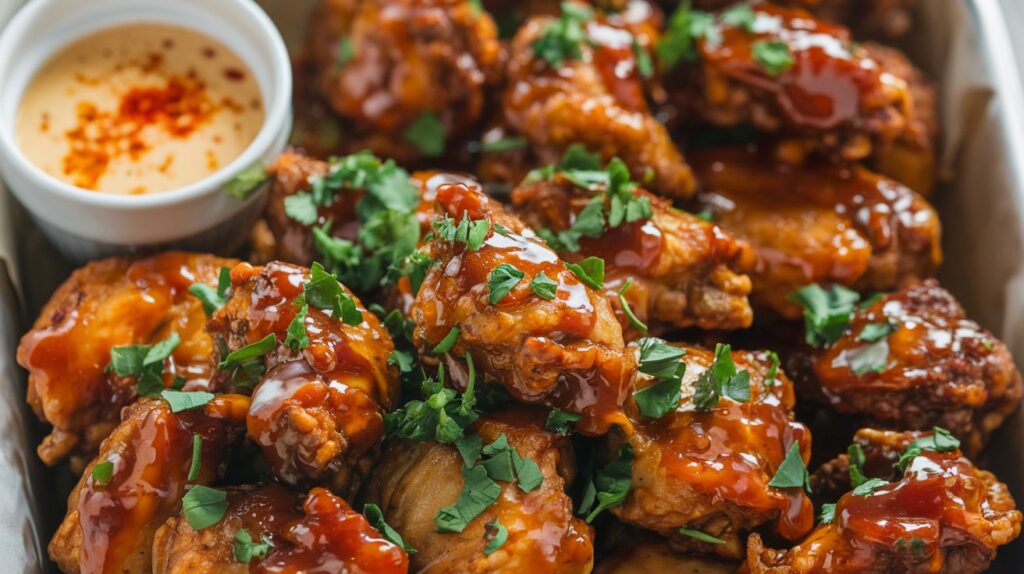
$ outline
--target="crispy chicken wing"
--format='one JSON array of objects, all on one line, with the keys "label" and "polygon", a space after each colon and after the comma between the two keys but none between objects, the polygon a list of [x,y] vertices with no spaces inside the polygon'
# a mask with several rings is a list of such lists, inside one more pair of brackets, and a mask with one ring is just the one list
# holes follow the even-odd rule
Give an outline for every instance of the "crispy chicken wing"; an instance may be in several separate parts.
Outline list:
[{"label": "crispy chicken wing", "polygon": [[[314,277],[303,267],[273,261],[262,268],[240,263],[231,271],[232,297],[210,320],[207,328],[217,341],[223,341],[222,367],[233,370],[236,387],[246,372],[246,362],[232,361],[230,354],[272,336],[269,346],[245,360],[257,362],[265,371],[254,388],[247,423],[248,436],[260,446],[278,478],[292,485],[307,479],[328,484],[339,493],[357,487],[358,474],[370,461],[365,458],[383,435],[383,414],[398,401],[397,373],[386,361],[394,347],[390,337],[374,315],[363,308],[359,301],[329,274]],[[321,308],[323,300],[336,296],[336,307]]]},{"label": "crispy chicken wing", "polygon": [[[810,458],[810,432],[792,417],[794,398],[791,382],[777,369],[774,381],[767,380],[772,372],[770,358],[763,352],[736,351],[730,355],[737,369],[748,372],[749,400],[740,402],[724,395],[707,405],[700,389],[712,381],[708,370],[716,362],[715,355],[706,349],[684,345],[682,361],[686,366],[678,408],[655,420],[632,411],[634,431],[630,436],[615,430],[610,445],[616,451],[624,441],[633,448],[632,485],[622,504],[611,508],[611,512],[628,524],[647,528],[669,538],[673,548],[709,552],[733,559],[743,558],[743,539],[748,530],[771,521],[780,535],[793,541],[808,532],[813,525],[813,508],[803,489],[768,486],[793,444],[797,444],[803,462]],[[681,527],[696,530],[723,541],[717,544],[706,543],[679,531]],[[638,390],[654,384],[655,380],[642,374],[637,383]]]},{"label": "crispy chicken wing", "polygon": [[[178,512],[188,485],[210,485],[223,473],[231,445],[243,429],[248,399],[240,395],[219,395],[201,407],[174,413],[164,400],[142,399],[125,408],[121,422],[103,442],[100,451],[81,478],[68,500],[68,513],[49,545],[50,556],[64,572],[78,574],[151,573],[151,555],[154,533],[169,516]],[[194,480],[187,480],[194,460],[194,436],[201,437],[198,471]]]},{"label": "crispy chicken wing", "polygon": [[806,347],[789,358],[788,365],[804,395],[821,401],[840,412],[859,415],[872,424],[898,429],[923,430],[938,426],[948,429],[964,442],[963,451],[973,456],[980,451],[990,435],[1019,404],[1022,396],[1021,377],[1007,348],[990,333],[966,317],[958,302],[933,279],[882,297],[865,307],[857,307],[841,337],[819,350]]},{"label": "crispy chicken wing", "polygon": [[[569,4],[573,11],[563,13],[558,19],[544,16],[532,18],[520,29],[510,46],[509,75],[504,101],[504,120],[508,127],[528,138],[540,164],[554,163],[571,144],[580,143],[608,160],[615,156],[622,158],[636,180],[644,180],[656,192],[675,197],[689,197],[695,185],[691,171],[663,125],[656,120],[646,102],[648,87],[645,77],[652,75],[650,53],[657,39],[655,21],[641,14],[635,21],[628,10],[621,15],[594,17],[589,9],[578,4]],[[557,37],[566,28],[570,30],[560,42]]]},{"label": "crispy chicken wing", "polygon": [[[469,352],[485,383],[501,383],[519,402],[540,403],[584,415],[577,429],[586,434],[602,434],[613,423],[628,424],[621,408],[635,373],[634,355],[625,348],[620,327],[605,298],[585,284],[517,218],[511,215],[469,180],[444,182],[436,190],[436,232],[427,249],[434,261],[413,302],[409,315],[415,323],[414,341],[425,358],[442,355],[451,363],[453,376],[466,369],[453,366]],[[550,287],[550,296],[540,296],[529,286],[543,275]],[[495,279],[507,275],[518,278],[503,294]]]},{"label": "crispy chicken wing", "polygon": [[[350,121],[357,140],[348,146],[353,151],[367,147],[382,155],[409,161],[443,154],[444,141],[458,141],[468,135],[483,115],[485,90],[499,82],[501,73],[501,47],[494,22],[470,0],[326,0],[314,17],[311,49],[318,65],[321,90],[335,112]],[[419,134],[426,131],[428,140],[438,139],[439,147],[424,144]]]},{"label": "crispy chicken wing", "polygon": [[[753,319],[747,298],[750,288],[750,279],[737,272],[737,264],[744,256],[753,257],[748,247],[718,226],[676,209],[667,201],[639,188],[625,192],[630,201],[649,204],[652,215],[629,222],[626,218],[613,227],[609,216],[595,237],[584,236],[568,245],[557,241],[553,244],[566,261],[577,262],[589,256],[601,257],[605,263],[604,292],[628,336],[638,334],[619,302],[618,293],[628,279],[633,281],[623,295],[634,315],[653,332],[693,326],[705,329],[731,329],[748,327]],[[590,190],[576,185],[563,173],[555,173],[551,178],[540,181],[527,181],[513,192],[512,201],[517,213],[534,229],[546,229],[556,234],[573,228],[589,204],[602,194],[608,195],[607,185]],[[613,199],[605,197],[602,210],[608,214]]]},{"label": "crispy chicken wing", "polygon": [[[153,574],[245,574],[251,572],[266,574],[312,572],[342,572],[388,574],[406,574],[408,567],[408,557],[404,550],[384,537],[342,499],[321,488],[314,488],[305,497],[275,484],[234,487],[227,491],[227,511],[216,525],[197,531],[181,516],[173,516],[157,531],[154,543]],[[257,544],[270,543],[262,552],[239,556],[237,538],[243,530],[242,538]]]},{"label": "crispy chicken wing", "polygon": [[862,291],[888,291],[931,276],[941,261],[940,225],[937,213],[927,201],[906,187],[859,167],[846,168],[819,164],[797,168],[777,163],[755,150],[725,148],[694,155],[693,162],[704,188],[698,202],[712,211],[715,221],[752,246],[757,256],[750,274],[753,282],[752,303],[772,309],[786,317],[796,318],[800,309],[787,298],[790,293],[807,284],[816,282],[840,284]]},{"label": "crispy chicken wing", "polygon": [[[572,502],[563,488],[573,479],[574,463],[568,438],[543,430],[543,414],[518,408],[484,417],[468,430],[479,435],[483,445],[491,444],[503,435],[521,458],[535,462],[542,476],[540,485],[525,493],[517,482],[501,482],[497,500],[469,522],[461,532],[438,532],[439,524],[435,519],[442,509],[456,502],[465,484],[464,461],[455,447],[434,442],[391,439],[385,445],[380,462],[368,482],[366,500],[380,505],[386,519],[417,552],[411,557],[412,571],[427,574],[541,572],[555,574],[590,573],[593,563],[592,532],[589,526],[574,516]],[[507,540],[493,552],[484,555],[491,533],[487,525],[497,521],[507,530]]]},{"label": "crispy chicken wing", "polygon": [[908,80],[895,74],[903,68],[887,69],[869,49],[852,41],[848,29],[816,20],[805,11],[763,3],[753,6],[753,23],[724,18],[714,20],[715,34],[704,34],[696,40],[697,63],[669,71],[671,99],[684,117],[695,117],[714,125],[727,126],[749,123],[766,132],[779,133],[793,142],[793,149],[782,152],[788,156],[798,150],[818,151],[847,160],[859,160],[871,155],[874,148],[884,149],[896,142],[929,147],[929,131],[918,115]]},{"label": "crispy chicken wing", "polygon": [[[990,473],[977,468],[954,447],[940,447],[935,450],[926,448],[906,462],[905,470],[872,488],[865,486],[840,498],[834,509],[834,516],[830,522],[818,526],[806,540],[790,550],[774,550],[766,548],[757,534],[752,535],[748,543],[747,566],[752,573],[792,574],[806,572],[858,573],[924,572],[974,574],[984,571],[1000,546],[1019,536],[1022,517],[1006,487]],[[856,439],[869,450],[877,443],[888,449],[906,449],[914,441],[930,434],[861,430]]]},{"label": "crispy chicken wing", "polygon": [[152,344],[177,334],[182,340],[166,362],[162,377],[166,387],[178,376],[187,378],[186,390],[208,389],[216,371],[212,362],[212,341],[203,328],[206,318],[200,301],[188,293],[188,287],[196,281],[216,286],[220,267],[233,265],[235,261],[206,255],[171,252],[143,259],[114,258],[91,263],[76,271],[58,288],[17,350],[18,363],[29,371],[28,402],[39,416],[54,428],[38,447],[39,457],[50,466],[73,454],[73,466],[79,471],[118,422],[121,409],[137,397],[136,377],[120,377],[106,370],[110,363],[112,346]]}]

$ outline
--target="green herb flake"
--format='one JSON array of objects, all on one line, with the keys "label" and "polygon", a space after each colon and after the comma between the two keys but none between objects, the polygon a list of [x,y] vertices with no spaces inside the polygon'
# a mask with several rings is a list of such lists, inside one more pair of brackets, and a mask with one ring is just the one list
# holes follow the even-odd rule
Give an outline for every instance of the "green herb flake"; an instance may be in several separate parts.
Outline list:
[{"label": "green herb flake", "polygon": [[215,395],[211,393],[203,391],[185,392],[166,389],[159,394],[170,406],[172,412],[176,413],[197,408],[203,406],[213,399]]},{"label": "green herb flake", "polygon": [[431,355],[440,355],[449,351],[455,344],[458,338],[460,331],[459,325],[454,325],[446,335],[430,352]]},{"label": "green herb flake", "polygon": [[562,2],[561,7],[561,14],[557,19],[553,19],[544,25],[538,38],[533,41],[531,47],[536,57],[544,61],[551,67],[555,69],[561,68],[566,61],[575,61],[583,58],[583,45],[588,41],[585,26],[593,14],[589,7],[569,2]]},{"label": "green herb flake", "polygon": [[495,305],[507,296],[510,292],[524,277],[524,273],[517,268],[507,263],[502,263],[496,267],[490,272],[488,280],[489,298],[490,305]]},{"label": "green herb flake", "polygon": [[91,470],[91,476],[94,482],[100,485],[106,485],[112,477],[114,469],[114,463],[108,460],[104,460],[104,461],[94,464]]},{"label": "green herb flake", "polygon": [[952,452],[960,448],[961,442],[946,429],[939,427],[933,427],[933,431],[932,435],[915,439],[905,450],[895,465],[900,472],[903,472],[913,459],[919,455],[925,450],[929,450],[944,453]]},{"label": "green herb flake", "polygon": [[725,544],[724,540],[718,538],[705,533],[699,530],[682,527],[678,529],[679,533],[693,538],[702,542],[715,545]]},{"label": "green herb flake", "polygon": [[285,212],[287,216],[296,221],[305,225],[313,225],[318,221],[319,217],[317,204],[314,202],[312,194],[307,192],[300,192],[285,197],[283,201]]},{"label": "green herb flake", "polygon": [[298,310],[287,328],[284,344],[294,351],[298,351],[309,346],[309,338],[306,330],[305,323],[308,313],[308,304],[305,303],[304,297],[300,297],[301,301],[296,300],[299,304]]},{"label": "green herb flake", "polygon": [[667,343],[661,339],[653,337],[645,337],[638,340],[639,354],[639,369],[642,373],[661,378],[671,378],[675,374],[681,359],[685,354],[685,350]]},{"label": "green herb flake", "polygon": [[489,141],[480,141],[480,151],[487,153],[495,153],[525,149],[529,144],[529,140],[521,136],[511,136]]},{"label": "green herb flake", "polygon": [[752,49],[752,53],[755,60],[770,76],[778,76],[791,68],[794,63],[792,56],[786,43],[779,41],[759,41],[754,43]]},{"label": "green herb flake", "polygon": [[363,510],[363,514],[367,519],[369,523],[389,541],[393,544],[404,549],[408,555],[416,555],[416,550],[406,542],[402,536],[391,526],[386,521],[382,511],[378,505],[370,503],[364,505]]},{"label": "green herb flake", "polygon": [[866,481],[852,490],[851,494],[855,496],[867,496],[871,494],[879,488],[889,484],[886,480],[878,478],[873,478]]},{"label": "green herb flake", "polygon": [[720,16],[722,23],[748,32],[752,32],[756,18],[751,7],[748,3],[739,3],[723,10]]},{"label": "green herb flake", "polygon": [[819,515],[819,522],[823,524],[830,524],[835,521],[836,504],[831,503],[827,503],[822,505]]},{"label": "green herb flake", "polygon": [[216,524],[223,518],[227,508],[227,496],[225,491],[220,490],[201,485],[195,485],[182,497],[182,511],[189,525],[197,531]]},{"label": "green herb flake", "polygon": [[790,294],[788,298],[804,308],[803,314],[805,321],[805,337],[808,344],[817,347],[833,343],[840,338],[846,329],[859,297],[856,292],[839,285],[833,285],[827,290],[816,284],[810,284]]},{"label": "green herb flake", "polygon": [[265,535],[258,543],[254,541],[249,531],[243,528],[237,531],[234,537],[233,555],[238,562],[249,564],[253,559],[260,560],[266,556],[274,546],[271,542]]},{"label": "green herb flake", "polygon": [[768,484],[768,486],[779,488],[803,488],[810,494],[810,487],[809,474],[801,454],[799,442],[794,442],[790,447],[772,479]]},{"label": "green herb flake", "polygon": [[627,317],[632,327],[645,333],[648,329],[647,325],[641,321],[639,319],[634,313],[629,304],[625,296],[625,293],[632,284],[634,279],[631,277],[627,279],[619,290],[617,296],[621,307],[624,313]]},{"label": "green herb flake", "polygon": [[433,158],[443,155],[445,150],[445,128],[438,114],[432,111],[428,111],[421,114],[403,131],[402,138],[416,147],[423,156]]},{"label": "green herb flake", "polygon": [[557,434],[568,435],[572,424],[581,420],[582,415],[574,413],[569,413],[556,409],[552,409],[548,414],[545,421],[545,427],[547,430]]},{"label": "green herb flake", "polygon": [[498,519],[493,520],[485,526],[485,540],[487,540],[487,544],[483,552],[485,556],[488,556],[503,546],[507,540],[508,536],[507,528],[498,521]]},{"label": "green herb flake", "polygon": [[649,52],[637,40],[635,36],[632,41],[632,47],[635,59],[636,70],[642,79],[651,79],[654,75],[654,67],[653,60]]},{"label": "green herb flake", "polygon": [[658,419],[667,414],[676,410],[680,401],[682,376],[685,370],[685,363],[679,363],[677,375],[648,386],[633,393],[633,397],[641,414],[646,417]]},{"label": "green herb flake", "polygon": [[218,284],[216,288],[200,282],[194,283],[188,288],[189,293],[199,299],[202,304],[204,312],[209,318],[227,302],[230,285],[230,269],[227,267],[221,267],[218,279]]},{"label": "green herb flake", "polygon": [[220,363],[219,369],[226,370],[232,367],[255,358],[261,357],[273,350],[277,343],[277,337],[272,333],[267,335],[263,338],[229,353]]},{"label": "green herb flake", "polygon": [[558,287],[558,283],[546,275],[544,271],[540,271],[531,281],[529,286],[533,293],[542,299],[549,301],[554,299]]},{"label": "green herb flake", "polygon": [[886,369],[889,355],[889,346],[887,340],[881,339],[867,345],[848,352],[846,358],[849,366],[856,376],[860,376],[869,373],[881,373]]},{"label": "green herb flake", "polygon": [[600,513],[609,508],[620,505],[624,500],[631,486],[633,453],[632,448],[628,443],[624,443],[620,446],[617,458],[597,472],[587,484],[579,512],[586,515],[585,521],[590,524]]},{"label": "green herb flake", "polygon": [[745,370],[738,370],[732,358],[730,345],[724,344],[717,344],[715,350],[714,363],[698,377],[694,385],[693,405],[698,411],[705,412],[709,411],[715,407],[722,396],[727,397],[738,402],[746,402],[750,400],[749,372]]},{"label": "green herb flake", "polygon": [[198,478],[201,466],[202,450],[203,441],[202,436],[197,433],[193,435],[193,443],[191,463],[187,478],[188,481],[194,481]]},{"label": "green herb flake", "polygon": [[310,305],[319,309],[331,312],[331,317],[349,325],[360,325],[363,320],[362,314],[358,309],[352,296],[348,294],[334,275],[328,272],[320,263],[314,262],[310,269],[310,280],[304,284],[304,293],[305,301]]},{"label": "green herb flake", "polygon": [[887,321],[882,323],[871,323],[864,326],[856,338],[857,341],[874,342],[886,337],[897,330],[897,326]]},{"label": "green herb flake", "polygon": [[780,359],[777,353],[773,351],[767,351],[767,355],[770,361],[770,365],[768,373],[764,381],[765,389],[770,389],[776,385],[780,366]]},{"label": "green herb flake", "polygon": [[230,196],[240,200],[244,200],[264,183],[269,178],[269,174],[261,163],[257,162],[237,174],[223,186],[223,190]]},{"label": "green herb flake", "polygon": [[486,469],[480,465],[469,468],[463,468],[462,473],[464,484],[463,489],[456,502],[452,505],[442,508],[435,517],[437,532],[445,533],[454,532],[462,532],[472,520],[478,516],[497,500],[501,493],[501,487],[489,477]]},{"label": "green herb flake", "polygon": [[717,45],[720,41],[720,33],[715,25],[714,17],[711,13],[692,9],[689,2],[682,2],[673,13],[667,22],[665,31],[656,45],[656,54],[663,70],[670,71],[682,62],[692,62],[697,60],[698,56],[697,40],[703,39],[710,45]]},{"label": "green herb flake", "polygon": [[575,275],[586,285],[596,290],[603,290],[603,286],[605,273],[605,264],[604,260],[598,257],[589,257],[578,263],[566,264],[567,269]]}]

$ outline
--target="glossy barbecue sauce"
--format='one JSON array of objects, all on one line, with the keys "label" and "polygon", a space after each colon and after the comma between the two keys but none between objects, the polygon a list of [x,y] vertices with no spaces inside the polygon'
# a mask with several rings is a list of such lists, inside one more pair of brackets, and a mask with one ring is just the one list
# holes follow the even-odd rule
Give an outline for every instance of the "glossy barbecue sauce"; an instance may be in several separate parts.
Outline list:
[{"label": "glossy barbecue sauce", "polygon": [[65,47],[42,67],[29,84],[19,106],[17,129],[18,145],[28,158],[45,172],[80,188],[118,194],[137,194],[159,192],[193,183],[227,165],[247,148],[262,126],[264,114],[260,88],[241,58],[214,39],[185,28],[153,23],[135,23],[99,31]]},{"label": "glossy barbecue sauce", "polygon": [[[737,368],[751,371],[751,400],[742,403],[723,396],[709,412],[696,412],[690,398],[684,398],[677,410],[657,420],[643,419],[637,426],[637,440],[642,446],[648,436],[651,448],[661,449],[660,464],[668,474],[690,487],[744,508],[767,513],[778,513],[777,530],[785,539],[794,540],[810,531],[814,524],[813,505],[801,488],[775,488],[768,485],[792,444],[798,441],[805,461],[810,457],[810,432],[791,416],[795,400],[791,382],[780,373],[771,389],[766,391],[763,381],[767,374],[766,357],[760,356],[755,363],[751,355],[733,353]],[[704,349],[687,346],[684,361],[687,365],[684,386],[691,385],[713,361],[712,353]]]},{"label": "glossy barbecue sauce", "polygon": [[[393,346],[376,317],[357,303],[357,308],[363,315],[363,322],[358,325],[348,325],[310,304],[304,325],[310,343],[296,358],[283,360],[272,366],[253,393],[253,404],[248,419],[249,435],[263,447],[265,455],[284,467],[290,467],[289,454],[301,438],[295,434],[290,414],[295,408],[331,419],[345,437],[334,443],[339,456],[343,449],[355,454],[363,453],[379,440],[383,432],[381,409],[388,409],[396,398],[397,388],[386,360]],[[308,271],[298,266],[276,262],[260,268],[243,263],[232,270],[232,284],[237,292],[232,296],[249,298],[244,319],[248,324],[246,342],[255,342],[272,333],[276,335],[282,350],[288,327],[298,312],[295,300],[303,293]],[[321,457],[332,453],[318,452]]]},{"label": "glossy barbecue sauce", "polygon": [[[79,561],[82,574],[113,574],[122,572],[125,561],[142,551],[148,554],[156,526],[178,511],[187,484],[209,485],[217,479],[230,445],[242,427],[249,399],[238,395],[220,395],[204,407],[174,414],[162,400],[140,401],[126,411],[126,422],[114,433],[118,440],[109,451],[102,452],[96,463],[108,461],[114,465],[109,482],[102,484],[91,475],[91,467],[84,475],[77,506],[82,545]],[[193,435],[203,437],[199,473],[195,481],[186,480],[192,464]],[[126,434],[120,432],[126,428],[131,430]]]},{"label": "glossy barbecue sauce", "polygon": [[[433,268],[421,288],[414,306],[422,316],[417,336],[431,349],[445,337],[461,316],[471,313],[516,312],[522,305],[536,305],[540,308],[547,308],[544,332],[531,333],[521,342],[524,353],[536,353],[542,362],[551,342],[569,342],[586,338],[596,324],[597,318],[591,291],[562,263],[557,254],[548,248],[515,218],[507,215],[482,192],[478,184],[456,183],[441,184],[437,189],[436,203],[441,213],[457,222],[466,216],[472,220],[488,219],[491,227],[481,248],[475,251],[465,249],[465,243],[435,241],[433,256],[441,262]],[[560,375],[556,388],[545,390],[544,396],[538,396],[535,389],[521,388],[513,380],[501,381],[513,395],[525,402],[543,402],[585,416],[577,427],[582,433],[601,434],[611,422],[625,422],[620,406],[628,389],[629,377],[623,372],[604,372],[598,360],[593,365]],[[494,306],[489,301],[489,275],[502,263],[512,265],[525,275],[507,295]],[[536,296],[528,285],[541,272],[557,283],[554,299],[547,303]],[[606,351],[581,341],[577,352],[597,355]],[[458,340],[451,353],[457,356],[465,351]],[[498,233],[493,224],[503,225],[509,231]],[[472,309],[464,307],[472,299]]]},{"label": "glossy barbecue sauce", "polygon": [[[778,109],[788,123],[797,128],[832,129],[844,126],[856,126],[859,120],[870,108],[888,105],[892,98],[887,93],[897,86],[905,88],[904,82],[886,73],[860,48],[855,47],[847,29],[815,20],[803,11],[762,4],[752,8],[756,18],[750,30],[720,24],[721,41],[716,43],[701,39],[698,43],[702,58],[711,70],[774,95]],[[759,42],[783,42],[794,65],[774,78],[754,56],[754,46]]]}]

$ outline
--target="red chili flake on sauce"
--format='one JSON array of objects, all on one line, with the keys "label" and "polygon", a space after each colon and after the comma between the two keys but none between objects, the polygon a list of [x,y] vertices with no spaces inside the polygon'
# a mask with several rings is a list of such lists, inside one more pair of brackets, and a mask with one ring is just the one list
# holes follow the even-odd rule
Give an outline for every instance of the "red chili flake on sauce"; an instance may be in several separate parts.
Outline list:
[{"label": "red chili flake on sauce", "polygon": [[143,129],[154,127],[175,138],[184,138],[209,121],[220,105],[210,99],[204,83],[191,78],[168,77],[164,86],[133,87],[122,95],[115,112],[100,111],[94,104],[83,102],[77,105],[77,125],[66,133],[71,150],[63,159],[63,170],[76,186],[88,189],[95,189],[112,161],[126,156],[135,162],[150,148],[143,136]]},{"label": "red chili flake on sauce", "polygon": [[227,80],[235,82],[241,81],[245,79],[245,73],[243,70],[233,67],[229,67],[224,69],[224,76]]}]

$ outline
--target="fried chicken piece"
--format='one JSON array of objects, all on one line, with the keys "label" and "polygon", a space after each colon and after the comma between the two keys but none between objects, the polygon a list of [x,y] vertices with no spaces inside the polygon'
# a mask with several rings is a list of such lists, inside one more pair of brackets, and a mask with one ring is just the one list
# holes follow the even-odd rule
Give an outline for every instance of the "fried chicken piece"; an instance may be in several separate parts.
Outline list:
[{"label": "fried chicken piece", "polygon": [[[738,351],[730,353],[737,369],[749,373],[750,400],[742,402],[723,396],[709,406],[698,389],[706,386],[715,355],[703,348],[679,345],[686,352],[681,361],[686,365],[678,408],[657,419],[642,416],[635,408],[630,411],[634,430],[631,436],[616,430],[610,436],[609,449],[617,453],[623,441],[632,447],[632,485],[622,504],[611,508],[611,512],[625,523],[649,529],[669,538],[670,544],[677,550],[711,553],[731,559],[742,559],[745,532],[772,521],[778,534],[795,541],[813,528],[813,506],[802,488],[781,488],[769,485],[793,444],[798,444],[804,463],[810,458],[811,437],[807,429],[793,418],[794,396],[791,381],[779,370],[770,385],[771,361],[765,352]],[[683,527],[699,531],[724,541],[719,544],[706,543],[680,532]],[[641,390],[658,381],[642,374],[635,385]]]},{"label": "fried chicken piece", "polygon": [[330,220],[332,236],[350,240],[355,239],[357,228],[353,229],[353,223],[357,225],[355,207],[362,194],[354,190],[333,194],[329,205],[319,207],[317,221],[313,224],[304,224],[287,215],[285,208],[285,198],[310,190],[310,177],[327,175],[330,168],[329,163],[297,153],[286,151],[267,168],[271,177],[270,196],[264,213],[263,228],[253,238],[254,262],[259,263],[280,260],[306,266],[310,265],[316,258],[312,237],[314,227],[321,227]]},{"label": "fried chicken piece", "polygon": [[[397,371],[386,362],[394,346],[379,320],[329,274],[320,279],[321,287],[332,282],[362,319],[355,325],[344,322],[337,312],[318,308],[312,294],[303,294],[311,275],[304,267],[274,261],[260,268],[242,262],[231,271],[232,293],[227,303],[209,320],[208,330],[228,354],[273,335],[273,347],[254,359],[266,370],[253,390],[247,421],[248,437],[259,445],[277,477],[290,485],[309,480],[330,485],[339,494],[358,487],[358,476],[371,462],[368,456],[383,434],[383,414],[398,401]],[[308,341],[305,346],[298,342],[291,326],[300,309],[306,309],[302,333]],[[224,365],[228,369],[238,369],[234,375],[236,387],[246,370],[242,365]],[[305,308],[295,302],[301,297]]]},{"label": "fried chicken piece", "polygon": [[[643,334],[625,313],[619,300],[619,292],[628,279],[633,281],[623,294],[632,312],[653,333],[676,328],[695,326],[705,329],[735,329],[751,326],[752,314],[747,298],[751,287],[749,278],[737,272],[737,263],[744,257],[754,257],[748,247],[718,226],[672,207],[671,203],[640,188],[627,192],[636,202],[649,204],[653,216],[629,222],[623,219],[615,228],[606,220],[598,237],[580,237],[578,246],[555,243],[563,260],[575,263],[593,255],[605,260],[604,294],[618,317],[626,335],[631,338]],[[532,229],[547,229],[556,234],[570,229],[590,202],[601,193],[605,193],[604,212],[609,213],[611,201],[607,196],[607,186],[599,185],[590,190],[575,185],[564,173],[556,172],[551,178],[540,181],[527,181],[513,192],[512,201],[517,212]]]},{"label": "fried chicken piece", "polygon": [[[154,543],[153,574],[222,574],[322,572],[363,572],[379,574],[405,574],[408,569],[408,556],[404,550],[383,536],[360,514],[356,512],[342,499],[321,488],[314,488],[304,497],[272,483],[267,485],[232,487],[227,491],[227,509],[223,518],[215,525],[196,532],[181,515],[172,517],[157,531]],[[236,537],[243,530],[255,544],[271,543],[265,554],[253,554],[248,563],[241,561],[236,552]]]},{"label": "fried chicken piece", "polygon": [[[629,425],[621,409],[635,374],[635,358],[624,346],[621,329],[606,299],[583,283],[553,252],[516,218],[482,192],[479,185],[467,180],[442,183],[436,193],[438,231],[427,247],[433,262],[408,312],[415,325],[413,340],[426,360],[442,354],[454,379],[464,387],[466,368],[460,363],[468,352],[484,382],[501,384],[519,402],[540,403],[584,416],[576,429],[585,434],[603,434],[612,423]],[[507,294],[493,302],[492,277],[505,272],[522,274]],[[535,293],[530,285],[541,274],[555,284],[550,300]],[[458,220],[477,229],[459,240],[453,227]],[[467,245],[480,230],[479,245]],[[452,233],[441,232],[446,226]]]},{"label": "fried chicken piece", "polygon": [[600,560],[593,574],[648,574],[659,573],[690,574],[734,574],[737,569],[737,565],[717,558],[680,554],[672,551],[668,543],[664,541],[643,539],[621,544],[608,556]]},{"label": "fried chicken piece", "polygon": [[754,22],[749,25],[718,18],[713,25],[718,33],[702,35],[695,44],[699,62],[671,72],[670,98],[684,117],[695,117],[720,127],[751,123],[760,130],[775,133],[792,140],[792,149],[781,152],[786,156],[816,151],[848,161],[867,158],[876,147],[883,151],[896,142],[928,147],[928,130],[919,117],[908,81],[875,59],[872,51],[853,42],[848,29],[816,20],[805,11],[764,3],[753,6]]},{"label": "fried chicken piece", "polygon": [[[818,526],[808,538],[790,550],[774,550],[766,548],[756,533],[748,541],[747,565],[751,573],[791,574],[805,572],[858,573],[923,572],[973,574],[984,571],[1000,546],[1019,536],[1022,517],[1006,487],[990,473],[976,468],[959,450],[952,448],[941,452],[926,449],[907,463],[906,468],[889,482],[866,493],[847,493],[836,503],[833,521]],[[880,444],[887,449],[906,449],[914,440],[931,433],[896,433],[864,429],[856,435],[861,444]]]},{"label": "fried chicken piece", "polygon": [[186,390],[208,389],[216,372],[212,359],[212,341],[203,328],[206,319],[201,302],[186,291],[195,281],[216,286],[220,267],[234,265],[234,260],[199,254],[171,252],[143,259],[115,258],[92,262],[74,272],[55,292],[28,333],[21,339],[16,360],[29,372],[28,402],[39,417],[54,426],[37,450],[44,463],[52,466],[71,455],[73,468],[80,471],[96,451],[101,441],[118,425],[121,409],[137,397],[136,377],[120,377],[105,371],[110,363],[112,346],[154,344],[176,333],[182,340],[165,364],[163,380],[166,387],[178,376],[186,377]]},{"label": "fried chicken piece", "polygon": [[752,303],[757,307],[767,307],[790,319],[799,317],[799,307],[787,299],[788,294],[809,283],[841,284],[863,292],[893,290],[931,276],[941,262],[940,219],[928,201],[904,186],[859,167],[842,167],[820,164],[796,167],[775,162],[756,149],[724,148],[693,155],[693,163],[704,188],[698,199],[701,206],[713,211],[714,221],[752,246],[757,259],[749,273],[753,282]]},{"label": "fried chicken piece", "polygon": [[[648,182],[649,187],[659,193],[675,197],[690,197],[694,187],[693,176],[681,153],[671,140],[666,129],[653,115],[645,99],[651,88],[645,78],[645,64],[637,61],[638,53],[649,66],[649,53],[659,37],[655,19],[640,14],[635,22],[628,11],[622,15],[604,15],[581,21],[571,14],[563,14],[560,20],[544,16],[532,18],[523,25],[511,43],[507,87],[504,98],[504,123],[511,129],[527,137],[540,165],[554,163],[572,143],[581,143],[607,160],[617,156],[625,162],[635,180]],[[563,25],[572,28],[579,27],[582,38],[575,40],[571,50],[562,45],[560,57],[540,47],[557,42],[548,38],[549,31]],[[576,11],[588,10],[576,4]]]},{"label": "fried chicken piece", "polygon": [[[846,26],[852,29],[854,37],[859,38],[867,37],[893,39],[903,37],[913,26],[915,9],[919,0],[772,0],[773,4],[805,9],[821,20]],[[704,10],[720,10],[747,0],[694,0],[694,7]],[[675,0],[666,0],[660,3],[669,11],[679,5]]]},{"label": "fried chicken piece", "polygon": [[[411,558],[412,570],[424,574],[541,572],[555,574],[590,573],[593,564],[592,529],[573,514],[573,504],[563,487],[573,479],[574,465],[570,442],[566,437],[544,430],[544,413],[520,408],[487,415],[466,431],[480,436],[483,445],[489,445],[503,435],[520,456],[536,463],[542,475],[542,483],[528,493],[523,491],[518,482],[497,482],[501,489],[496,501],[471,520],[461,532],[439,532],[435,519],[443,508],[455,503],[464,487],[464,463],[456,447],[435,442],[389,439],[367,485],[366,500],[379,505],[387,521],[417,551]],[[507,541],[488,556],[483,553],[493,532],[486,526],[496,520],[508,530]]]},{"label": "fried chicken piece", "polygon": [[[188,485],[211,485],[223,472],[231,445],[242,432],[249,399],[240,395],[219,395],[201,407],[174,413],[164,400],[142,399],[124,408],[122,421],[103,442],[98,456],[92,461],[68,499],[68,512],[49,545],[50,556],[64,572],[77,574],[122,573],[147,573],[151,571],[151,556],[154,533],[169,516],[178,512]],[[198,472],[195,480],[187,480],[192,467],[195,434],[202,438]],[[104,480],[103,468],[109,468],[109,478]]]},{"label": "fried chicken piece", "polygon": [[850,317],[848,326],[838,340],[820,349],[805,347],[789,358],[788,363],[804,396],[816,399],[843,413],[860,415],[868,424],[904,430],[927,430],[934,426],[945,427],[964,442],[963,451],[972,456],[980,452],[990,435],[1019,405],[1022,394],[1021,377],[1007,348],[990,333],[968,318],[959,303],[933,279],[885,296],[865,307],[858,307]]},{"label": "fried chicken piece", "polygon": [[324,0],[320,10],[314,14],[311,51],[319,67],[321,91],[335,112],[350,121],[356,142],[350,146],[353,151],[368,148],[381,155],[398,159],[404,163],[443,154],[443,150],[415,144],[414,132],[444,130],[425,137],[457,142],[469,135],[482,118],[485,104],[485,91],[500,82],[502,49],[497,36],[497,29],[490,16],[468,0]]}]

